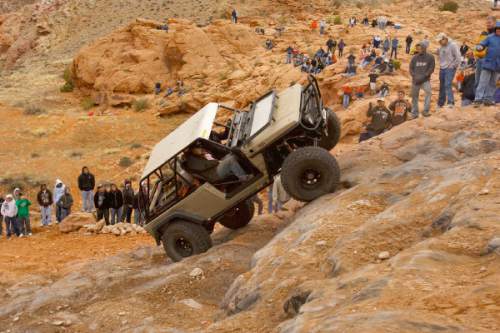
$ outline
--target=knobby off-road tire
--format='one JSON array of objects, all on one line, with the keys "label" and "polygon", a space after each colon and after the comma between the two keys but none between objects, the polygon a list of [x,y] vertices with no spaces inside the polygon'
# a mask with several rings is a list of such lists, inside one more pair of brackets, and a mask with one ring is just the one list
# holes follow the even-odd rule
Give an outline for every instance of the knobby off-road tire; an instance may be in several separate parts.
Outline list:
[{"label": "knobby off-road tire", "polygon": [[326,118],[327,125],[328,135],[323,135],[319,142],[319,146],[329,151],[333,149],[338,143],[340,139],[341,133],[341,124],[340,120],[336,114],[336,113],[329,109],[327,109],[327,120]]},{"label": "knobby off-road tire", "polygon": [[212,246],[211,238],[207,230],[201,225],[182,220],[177,220],[169,225],[164,231],[161,239],[166,253],[173,261],[177,262],[187,257],[205,252]]},{"label": "knobby off-road tire", "polygon": [[238,205],[230,211],[225,214],[219,221],[221,224],[227,228],[235,230],[245,227],[249,223],[253,217],[255,212],[255,208],[253,202],[249,200],[246,200]]},{"label": "knobby off-road tire", "polygon": [[340,169],[336,160],[328,151],[322,148],[313,146],[300,148],[292,152],[285,160],[282,166],[281,179],[284,188],[294,199],[305,202],[309,202],[326,194],[334,192],[340,181]]}]

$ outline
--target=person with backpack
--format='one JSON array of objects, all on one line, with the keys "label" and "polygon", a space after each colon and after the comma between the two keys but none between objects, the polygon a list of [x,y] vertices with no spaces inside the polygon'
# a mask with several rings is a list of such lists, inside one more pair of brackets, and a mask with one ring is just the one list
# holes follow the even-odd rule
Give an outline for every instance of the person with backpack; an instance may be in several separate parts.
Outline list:
[{"label": "person with backpack", "polygon": [[8,194],[0,209],[1,214],[4,218],[5,223],[6,227],[6,238],[9,240],[13,233],[20,238],[20,233],[16,219],[18,212],[17,206],[13,196],[14,195]]},{"label": "person with backpack", "polygon": [[81,173],[78,178],[78,186],[81,192],[82,198],[82,211],[86,212],[91,213],[93,209],[93,198],[94,194],[93,193],[95,186],[95,178],[93,174],[89,171],[88,167],[84,166]]},{"label": "person with backpack", "polygon": [[486,55],[481,61],[481,69],[479,81],[476,90],[474,105],[478,106],[482,105],[487,106],[491,106],[495,105],[495,95],[497,82],[500,78],[500,21],[498,21],[495,26],[494,33],[489,35],[487,38],[480,42],[476,49],[479,51],[486,50]]},{"label": "person with backpack", "polygon": [[461,106],[464,107],[471,105],[474,102],[475,98],[476,89],[475,84],[475,70],[474,66],[470,66],[463,71],[463,80],[461,86],[459,90],[461,93]]},{"label": "person with backpack", "polygon": [[109,199],[110,215],[111,215],[110,219],[111,225],[115,225],[113,224],[118,223],[121,221],[123,202],[123,195],[122,193],[115,184],[111,184],[109,195]]},{"label": "person with backpack", "polygon": [[17,221],[21,237],[24,236],[31,236],[32,232],[30,222],[30,217],[29,208],[32,204],[31,201],[26,198],[23,193],[19,193],[19,198],[16,202],[18,212],[17,217]]},{"label": "person with backpack", "polygon": [[59,223],[62,221],[62,207],[58,205],[57,204],[59,200],[65,193],[65,184],[59,179],[57,179],[56,182],[53,193],[53,201],[56,205],[56,222]]},{"label": "person with backpack", "polygon": [[106,226],[107,225],[109,225],[109,210],[110,206],[109,201],[109,195],[104,186],[104,185],[101,184],[97,186],[97,191],[94,196],[94,205],[96,209],[96,220],[99,221],[104,218]]},{"label": "person with backpack", "polygon": [[430,81],[431,76],[435,69],[435,60],[434,56],[428,53],[425,44],[420,43],[416,45],[416,55],[412,57],[409,68],[412,79],[412,87],[411,91],[412,97],[412,116],[414,119],[419,117],[419,98],[420,90],[423,89],[425,93],[425,97],[423,115],[426,117],[430,116],[430,108],[432,93],[432,89]]},{"label": "person with backpack", "polygon": [[62,222],[65,218],[71,214],[71,209],[74,202],[73,198],[68,187],[65,187],[64,192],[64,193],[59,199],[56,203],[56,206],[60,208],[60,221]]},{"label": "person with backpack", "polygon": [[127,223],[131,223],[132,214],[134,205],[134,191],[132,187],[132,184],[130,180],[125,180],[123,192],[123,209],[122,220],[126,221]]},{"label": "person with backpack", "polygon": [[53,197],[52,193],[48,190],[46,184],[42,184],[40,187],[40,190],[37,195],[37,201],[40,207],[41,222],[42,226],[49,226],[51,223],[51,207],[53,203]]},{"label": "person with backpack", "polygon": [[409,34],[406,38],[405,43],[406,41],[406,54],[410,54],[411,50],[411,46],[413,42],[413,37],[410,35]]}]

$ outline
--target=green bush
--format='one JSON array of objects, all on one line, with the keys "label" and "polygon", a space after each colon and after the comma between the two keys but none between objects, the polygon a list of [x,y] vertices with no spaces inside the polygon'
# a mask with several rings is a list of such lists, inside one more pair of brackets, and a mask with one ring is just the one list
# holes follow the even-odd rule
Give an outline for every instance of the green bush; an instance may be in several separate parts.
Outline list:
[{"label": "green bush", "polygon": [[36,106],[31,106],[33,105],[29,106],[28,106],[25,108],[23,113],[26,115],[31,115],[31,116],[44,114],[48,112],[43,108]]},{"label": "green bush", "polygon": [[135,162],[128,157],[122,157],[119,162],[119,166],[124,168],[129,167],[133,164]]},{"label": "green bush", "polygon": [[358,9],[362,9],[363,7],[363,3],[359,2],[357,4],[356,2],[356,6]]},{"label": "green bush", "polygon": [[95,106],[95,104],[94,100],[89,97],[85,98],[84,98],[81,103],[83,109],[85,110],[89,110]]},{"label": "green bush", "polygon": [[334,20],[334,24],[337,25],[338,25],[342,24],[342,20],[340,16],[335,16]]},{"label": "green bush", "polygon": [[401,61],[399,60],[393,59],[392,62],[393,65],[395,70],[399,70],[401,67]]},{"label": "green bush", "polygon": [[451,12],[456,13],[459,7],[458,3],[457,3],[454,1],[446,1],[442,6],[439,10],[442,11],[447,11]]},{"label": "green bush", "polygon": [[142,112],[149,108],[149,102],[147,99],[143,98],[144,99],[139,99],[134,101],[133,103],[133,107],[136,113],[137,112]]},{"label": "green bush", "polygon": [[71,92],[74,90],[74,86],[73,83],[67,82],[60,88],[60,92],[64,93]]}]

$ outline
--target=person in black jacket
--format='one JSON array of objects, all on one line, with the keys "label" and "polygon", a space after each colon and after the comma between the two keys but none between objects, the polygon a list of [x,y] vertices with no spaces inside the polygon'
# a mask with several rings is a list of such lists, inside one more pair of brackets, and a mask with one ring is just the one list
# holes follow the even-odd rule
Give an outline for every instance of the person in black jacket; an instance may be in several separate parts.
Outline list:
[{"label": "person in black jacket", "polygon": [[419,117],[419,94],[421,89],[423,89],[425,93],[425,97],[423,115],[427,117],[430,116],[430,108],[432,93],[432,89],[430,80],[431,76],[435,69],[435,57],[431,54],[427,53],[427,44],[421,41],[416,47],[417,54],[411,59],[410,66],[410,73],[412,77],[412,117],[414,119]]},{"label": "person in black jacket", "polygon": [[104,218],[105,220],[106,225],[109,225],[109,207],[110,209],[109,200],[109,193],[107,193],[105,187],[102,185],[98,185],[97,190],[97,191],[94,196],[94,204],[96,208],[96,217],[97,221],[99,221]]},{"label": "person in black jacket", "polygon": [[410,54],[411,50],[411,46],[413,42],[413,37],[410,35],[409,34],[406,38],[405,43],[406,41],[406,54]]},{"label": "person in black jacket", "polygon": [[115,225],[113,224],[118,223],[122,220],[121,219],[123,204],[123,197],[122,193],[115,184],[111,184],[111,186],[109,194],[109,201],[111,220],[110,218],[111,225]]},{"label": "person in black jacket", "polygon": [[138,191],[138,192],[134,194],[133,201],[134,219],[134,223],[138,225],[142,225],[143,224],[142,220],[143,221],[140,204],[140,199],[141,201],[140,195],[140,191]]},{"label": "person in black jacket", "polygon": [[125,180],[123,194],[123,208],[122,221],[126,221],[127,223],[131,223],[131,220],[134,202],[134,191],[130,180]]},{"label": "person in black jacket", "polygon": [[94,195],[93,191],[95,187],[95,179],[93,174],[89,172],[88,166],[87,168],[86,166],[82,168],[82,172],[78,178],[78,186],[82,196],[82,211],[91,213],[94,207],[92,200]]},{"label": "person in black jacket", "polygon": [[464,79],[460,88],[460,92],[462,93],[461,98],[462,102],[461,103],[462,107],[465,107],[471,105],[475,99],[475,71],[474,67],[467,68],[464,74]]},{"label": "person in black jacket", "polygon": [[51,224],[51,207],[53,203],[53,196],[50,190],[48,190],[46,184],[42,184],[40,187],[40,190],[37,195],[37,201],[40,207],[41,215],[41,220],[42,226],[47,226]]}]

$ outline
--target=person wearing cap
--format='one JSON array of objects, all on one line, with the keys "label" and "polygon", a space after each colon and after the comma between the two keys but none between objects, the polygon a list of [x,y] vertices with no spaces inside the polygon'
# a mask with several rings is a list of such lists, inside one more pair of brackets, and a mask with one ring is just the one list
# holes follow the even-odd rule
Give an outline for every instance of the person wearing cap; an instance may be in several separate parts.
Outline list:
[{"label": "person wearing cap", "polygon": [[412,114],[413,118],[419,117],[419,98],[420,90],[424,89],[425,97],[423,115],[428,117],[430,114],[430,108],[432,92],[432,89],[430,81],[431,76],[435,69],[435,60],[433,55],[427,53],[427,49],[422,42],[416,45],[416,50],[417,54],[412,57],[409,68],[412,79],[412,87],[411,91],[412,97]]},{"label": "person wearing cap", "polygon": [[391,121],[392,118],[390,110],[385,106],[385,100],[382,96],[377,99],[377,104],[374,108],[370,102],[369,109],[367,115],[370,119],[370,123],[366,126],[366,131],[360,134],[359,142],[364,141],[381,134],[392,126]]},{"label": "person wearing cap", "polygon": [[81,192],[82,200],[82,211],[90,213],[93,209],[93,193],[95,186],[95,178],[93,174],[89,171],[88,167],[84,166],[81,173],[78,178],[78,186]]},{"label": "person wearing cap", "polygon": [[14,232],[19,238],[20,232],[17,223],[16,218],[18,211],[17,207],[16,202],[13,197],[10,193],[6,198],[2,205],[0,210],[2,215],[3,214],[6,227],[6,238],[9,239]]},{"label": "person wearing cap", "polygon": [[476,49],[486,49],[486,54],[481,63],[481,72],[478,85],[476,91],[474,104],[478,106],[482,104],[486,106],[491,106],[495,105],[495,98],[496,84],[500,77],[500,21],[498,21],[495,28],[495,32],[479,43]]},{"label": "person wearing cap", "polygon": [[40,211],[41,219],[42,226],[47,226],[51,224],[51,207],[53,203],[53,197],[51,192],[47,188],[46,184],[42,184],[40,187],[40,190],[37,195],[37,201],[40,207]]},{"label": "person wearing cap", "polygon": [[107,225],[109,225],[109,207],[110,209],[109,200],[109,196],[105,189],[104,185],[100,183],[97,187],[97,191],[94,196],[94,205],[96,209],[96,220],[99,221],[104,218],[106,226]]},{"label": "person wearing cap", "polygon": [[436,39],[440,43],[439,54],[440,67],[439,76],[440,85],[438,101],[438,108],[442,108],[446,103],[449,107],[453,107],[455,103],[452,85],[456,73],[461,63],[461,56],[459,48],[445,33],[439,33]]}]

